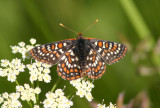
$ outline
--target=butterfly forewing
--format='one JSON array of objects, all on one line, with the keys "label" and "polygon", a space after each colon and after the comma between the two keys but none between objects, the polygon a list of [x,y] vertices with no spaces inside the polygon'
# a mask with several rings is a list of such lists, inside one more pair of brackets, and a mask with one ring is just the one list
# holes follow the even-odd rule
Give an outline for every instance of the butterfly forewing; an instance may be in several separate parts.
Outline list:
[{"label": "butterfly forewing", "polygon": [[112,64],[117,62],[124,57],[127,51],[127,47],[125,45],[114,42],[101,40],[95,39],[91,39],[90,42],[91,42],[91,46],[98,54],[102,59],[102,60],[108,64]]},{"label": "butterfly forewing", "polygon": [[57,63],[64,54],[70,49],[71,49],[72,45],[75,40],[69,39],[71,40],[65,40],[51,43],[35,47],[36,48],[31,49],[30,54],[31,52],[31,54],[35,59],[40,61],[43,62],[53,65]]}]

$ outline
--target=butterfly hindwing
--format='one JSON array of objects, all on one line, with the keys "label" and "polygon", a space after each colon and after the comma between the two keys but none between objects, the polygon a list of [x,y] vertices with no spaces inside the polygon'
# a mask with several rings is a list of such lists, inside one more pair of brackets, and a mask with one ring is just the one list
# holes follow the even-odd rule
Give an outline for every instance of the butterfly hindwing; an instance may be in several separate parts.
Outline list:
[{"label": "butterfly hindwing", "polygon": [[127,51],[127,47],[125,45],[114,42],[102,40],[94,39],[90,39],[91,45],[90,45],[98,54],[102,59],[103,61],[110,65],[111,64],[118,62],[118,61],[124,57]]},{"label": "butterfly hindwing", "polygon": [[71,80],[77,79],[81,77],[82,77],[82,73],[81,69],[79,65],[79,61],[77,56],[75,55],[74,50],[73,52],[74,46],[72,49],[68,50],[68,52],[64,55],[63,56],[59,62],[58,63],[57,69],[58,75],[64,79]]},{"label": "butterfly hindwing", "polygon": [[106,66],[104,61],[102,61],[101,57],[96,53],[98,52],[95,52],[92,48],[89,52],[89,54],[87,58],[87,68],[89,69],[86,70],[88,74],[88,77],[92,79],[97,79],[101,77],[104,73],[106,69]]},{"label": "butterfly hindwing", "polygon": [[31,55],[37,60],[53,65],[57,63],[60,59],[72,46],[72,44],[74,40],[70,39],[71,40],[67,40],[59,41],[47,44],[39,46],[36,47],[30,50]]}]

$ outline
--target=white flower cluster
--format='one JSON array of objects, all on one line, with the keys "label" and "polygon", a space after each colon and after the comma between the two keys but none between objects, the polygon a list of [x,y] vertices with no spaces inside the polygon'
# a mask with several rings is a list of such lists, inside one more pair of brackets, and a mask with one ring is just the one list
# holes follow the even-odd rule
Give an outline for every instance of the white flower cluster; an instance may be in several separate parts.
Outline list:
[{"label": "white flower cluster", "polygon": [[81,98],[85,96],[88,101],[92,101],[93,97],[91,93],[92,89],[93,87],[94,89],[94,85],[89,81],[86,81],[81,78],[78,78],[80,79],[70,81],[70,82],[77,90],[76,94],[80,96]]},{"label": "white flower cluster", "polygon": [[45,63],[39,62],[41,61],[36,61],[35,63],[29,64],[27,66],[28,70],[29,68],[30,78],[31,83],[32,82],[38,80],[39,81],[43,81],[44,79],[44,82],[49,83],[51,80],[51,76],[49,75],[50,71],[49,67],[50,67],[52,66]]},{"label": "white flower cluster", "polygon": [[30,41],[31,45],[25,45],[25,43],[23,42],[18,43],[19,46],[11,46],[12,50],[12,53],[21,53],[22,54],[22,58],[25,59],[25,58],[29,59],[30,57],[29,51],[34,47],[38,45],[35,45],[36,41],[36,39],[31,38]]},{"label": "white flower cluster", "polygon": [[58,89],[54,92],[56,93],[52,93],[50,92],[46,93],[46,98],[48,98],[44,100],[43,103],[44,108],[70,108],[73,104],[73,102],[72,101],[67,99],[68,98],[64,96],[64,93],[62,89]]},{"label": "white flower cluster", "polygon": [[9,60],[4,59],[6,60],[1,60],[1,65],[3,68],[4,69],[0,68],[0,76],[5,77],[7,76],[8,77],[8,81],[14,82],[16,80],[16,76],[19,75],[20,72],[24,72],[25,66],[22,62],[21,64],[21,60],[16,58],[14,59],[10,62],[9,61]]},{"label": "white flower cluster", "polygon": [[104,104],[99,104],[98,103],[97,108],[116,108],[116,105],[113,105],[110,101],[110,105],[106,107],[106,105]]},{"label": "white flower cluster", "polygon": [[42,90],[38,87],[37,87],[34,89],[29,86],[29,84],[24,84],[24,88],[23,86],[16,86],[16,91],[20,93],[21,97],[20,95],[21,100],[26,101],[24,100],[29,101],[34,101],[32,102],[36,103],[36,94],[39,94],[41,91]]},{"label": "white flower cluster", "polygon": [[1,105],[2,103],[1,108],[22,108],[22,106],[19,100],[18,100],[20,96],[20,94],[18,93],[13,93],[9,94],[6,92],[1,95],[0,96],[0,103]]},{"label": "white flower cluster", "polygon": [[34,108],[40,108],[40,106],[38,105],[34,105]]}]

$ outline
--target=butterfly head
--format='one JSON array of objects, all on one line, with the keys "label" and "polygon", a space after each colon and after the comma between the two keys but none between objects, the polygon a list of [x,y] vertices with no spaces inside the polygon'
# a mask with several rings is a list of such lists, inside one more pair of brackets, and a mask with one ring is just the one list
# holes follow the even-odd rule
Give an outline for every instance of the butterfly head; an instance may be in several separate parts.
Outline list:
[{"label": "butterfly head", "polygon": [[78,33],[77,39],[78,38],[84,38],[82,33]]}]

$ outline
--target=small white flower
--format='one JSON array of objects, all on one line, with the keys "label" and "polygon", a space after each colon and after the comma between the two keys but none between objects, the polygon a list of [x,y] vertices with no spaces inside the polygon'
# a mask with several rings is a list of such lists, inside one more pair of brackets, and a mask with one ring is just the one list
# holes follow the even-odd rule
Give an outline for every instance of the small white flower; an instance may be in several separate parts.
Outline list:
[{"label": "small white flower", "polygon": [[51,108],[49,107],[56,108],[70,108],[73,104],[73,102],[72,101],[67,99],[64,95],[64,93],[62,89],[58,89],[54,92],[56,93],[52,93],[50,92],[46,93],[46,98],[43,102],[43,107],[46,108]]},{"label": "small white flower", "polygon": [[11,46],[12,52],[12,53],[16,53],[19,52],[20,48],[19,46]]},{"label": "small white flower", "polygon": [[28,50],[28,51],[32,49],[33,48],[35,47],[31,45],[26,45],[26,47]]},{"label": "small white flower", "polygon": [[26,55],[25,54],[27,51],[28,50],[24,47],[23,47],[22,48],[21,47],[19,51],[22,55]]},{"label": "small white flower", "polygon": [[[47,83],[49,83],[51,80],[51,76],[49,75],[50,71],[48,66],[42,64],[44,64],[44,63],[37,61],[36,62],[32,64],[28,64],[27,66],[29,70],[29,72],[31,76],[30,77],[30,81],[32,82],[38,80],[39,81],[43,81]],[[44,67],[45,66],[47,67]]]},{"label": "small white flower", "polygon": [[91,93],[92,89],[93,87],[94,89],[94,85],[89,81],[86,81],[82,79],[76,79],[78,80],[73,80],[69,82],[77,89],[76,95],[79,95],[81,98],[85,96],[88,101],[92,101],[93,99],[93,97]]},{"label": "small white flower", "polygon": [[44,74],[43,76],[44,82],[49,83],[51,80],[51,76],[47,74]]},{"label": "small white flower", "polygon": [[105,105],[106,104],[102,105],[103,104],[99,104],[98,103],[97,108],[106,108]]},{"label": "small white flower", "polygon": [[41,92],[41,89],[38,87],[37,86],[34,90],[35,93],[38,94]]},{"label": "small white flower", "polygon": [[86,98],[89,102],[92,101],[93,97],[91,93],[90,92],[86,94]]},{"label": "small white flower", "polygon": [[4,59],[6,60],[2,59],[1,62],[1,66],[3,67],[7,67],[9,64],[9,60]]},{"label": "small white flower", "polygon": [[13,82],[16,80],[16,75],[15,74],[11,74],[11,72],[8,76],[7,80]]},{"label": "small white flower", "polygon": [[24,87],[22,86],[16,86],[16,90],[19,92],[20,92],[24,91]]},{"label": "small white flower", "polygon": [[4,69],[4,71],[1,67],[0,69],[0,76],[4,77],[7,76],[8,69]]},{"label": "small white flower", "polygon": [[24,42],[20,42],[18,43],[20,47],[24,47],[25,45],[25,43]]},{"label": "small white flower", "polygon": [[4,98],[0,97],[0,105],[3,101],[4,103]]},{"label": "small white flower", "polygon": [[28,84],[24,84],[24,88],[27,89],[31,88],[30,87],[30,85]]},{"label": "small white flower", "polygon": [[63,96],[64,94],[65,93],[61,90],[63,89],[57,89],[55,92],[56,95]]},{"label": "small white flower", "polygon": [[1,97],[0,96],[0,100],[1,105],[2,103],[1,108],[21,108],[22,106],[19,100],[18,101],[19,97],[19,93],[13,93],[9,94],[6,92],[2,94],[3,98]]},{"label": "small white flower", "polygon": [[51,72],[50,71],[48,68],[46,68],[42,71],[47,74]]},{"label": "small white flower", "polygon": [[20,97],[20,93],[11,93],[10,96],[12,99],[18,99]]},{"label": "small white flower", "polygon": [[32,38],[31,37],[30,42],[32,45],[36,43],[36,39]]},{"label": "small white flower", "polygon": [[6,99],[9,97],[9,94],[6,92],[2,94],[2,97]]},{"label": "small white flower", "polygon": [[14,65],[20,65],[21,64],[21,60],[16,58],[14,59],[13,59],[11,63]]},{"label": "small white flower", "polygon": [[37,80],[37,75],[35,74],[31,74],[30,79],[31,83],[32,82]]},{"label": "small white flower", "polygon": [[40,108],[40,106],[38,105],[34,105],[34,108]]},{"label": "small white flower", "polygon": [[85,96],[86,95],[86,91],[82,89],[79,89],[76,93],[77,96],[78,94],[81,98]]},{"label": "small white flower", "polygon": [[116,108],[116,105],[113,105],[110,101],[110,105],[105,108]]},{"label": "small white flower", "polygon": [[39,94],[41,91],[42,90],[38,87],[34,88],[36,89],[30,87],[29,84],[24,84],[24,88],[23,86],[16,86],[16,91],[20,93],[22,95],[20,96],[23,101],[27,100],[28,101],[34,101],[32,102],[36,103],[36,94]]},{"label": "small white flower", "polygon": [[36,68],[34,64],[28,64],[27,67],[31,72],[34,68]]}]

